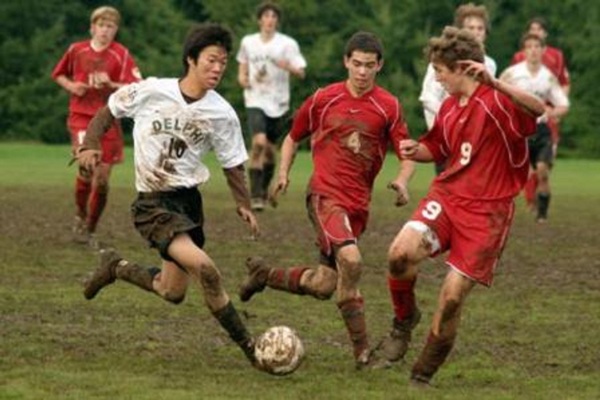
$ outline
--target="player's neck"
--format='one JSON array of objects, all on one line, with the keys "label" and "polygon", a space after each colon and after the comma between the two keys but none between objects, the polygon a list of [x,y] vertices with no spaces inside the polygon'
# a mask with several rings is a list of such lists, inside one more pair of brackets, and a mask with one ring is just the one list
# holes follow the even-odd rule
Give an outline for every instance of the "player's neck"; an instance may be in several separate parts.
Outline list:
[{"label": "player's neck", "polygon": [[99,52],[104,50],[110,46],[111,42],[106,43],[102,43],[92,38],[90,44],[93,50]]},{"label": "player's neck", "polygon": [[373,89],[375,85],[375,83],[373,83],[369,86],[364,88],[360,88],[352,84],[352,82],[348,79],[345,84],[346,88],[354,98],[358,98],[362,96]]},{"label": "player's neck", "polygon": [[527,62],[526,64],[527,68],[530,73],[535,74],[540,70],[542,64],[540,63],[542,62]]},{"label": "player's neck", "polygon": [[199,100],[205,96],[208,90],[199,85],[189,76],[185,76],[185,77],[179,80],[178,85],[183,97],[185,98],[188,103],[191,100],[195,101]]},{"label": "player's neck", "polygon": [[271,40],[275,35],[277,31],[275,30],[268,30],[270,31],[262,30],[264,31],[260,31],[260,37],[263,42],[267,42]]},{"label": "player's neck", "polygon": [[479,82],[469,78],[464,82],[462,90],[460,91],[459,104],[461,106],[465,106],[468,102],[470,98],[473,94],[478,88],[480,84]]}]

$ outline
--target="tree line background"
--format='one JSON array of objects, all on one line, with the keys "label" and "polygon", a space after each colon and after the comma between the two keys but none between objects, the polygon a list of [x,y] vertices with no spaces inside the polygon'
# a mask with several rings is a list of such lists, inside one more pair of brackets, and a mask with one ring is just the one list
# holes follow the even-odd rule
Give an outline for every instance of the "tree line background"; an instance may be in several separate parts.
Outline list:
[{"label": "tree line background", "polygon": [[[243,122],[245,118],[241,91],[236,82],[237,67],[235,52],[243,35],[257,31],[255,8],[259,1],[249,0],[131,0],[109,1],[57,0],[11,0],[0,3],[0,140],[32,140],[53,143],[68,143],[65,124],[68,96],[50,77],[51,70],[72,41],[89,38],[89,15],[95,7],[106,4],[116,6],[122,12],[122,22],[117,39],[131,50],[144,76],[179,76],[182,71],[181,50],[185,35],[193,23],[208,20],[225,23],[234,31],[236,44],[228,69],[219,90],[237,109]],[[381,36],[385,49],[385,64],[377,82],[399,97],[403,105],[412,136],[417,137],[425,128],[418,96],[426,65],[422,50],[430,36],[438,35],[444,26],[452,23],[455,8],[467,1],[430,0],[280,0],[284,13],[280,29],[297,40],[308,62],[307,77],[302,81],[294,81],[292,91],[293,108],[318,87],[345,78],[346,74],[342,63],[343,47],[350,35],[358,30],[369,30]],[[534,16],[544,16],[551,27],[548,43],[564,50],[572,80],[570,112],[562,124],[561,155],[599,158],[600,154],[600,137],[597,133],[600,104],[600,4],[593,0],[489,0],[474,2],[487,5],[491,18],[491,28],[486,45],[488,54],[496,60],[499,73],[506,67],[517,48],[527,20]]]}]

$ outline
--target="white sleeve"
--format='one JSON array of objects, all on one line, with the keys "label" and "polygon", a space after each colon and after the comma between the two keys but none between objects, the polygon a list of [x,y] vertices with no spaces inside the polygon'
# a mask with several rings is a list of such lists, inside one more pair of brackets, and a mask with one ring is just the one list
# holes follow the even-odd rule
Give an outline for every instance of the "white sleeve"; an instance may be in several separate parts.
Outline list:
[{"label": "white sleeve", "polygon": [[244,163],[248,159],[239,119],[233,108],[230,107],[224,115],[224,118],[219,120],[215,127],[215,132],[211,137],[211,145],[222,168],[232,168]]},{"label": "white sleeve", "polygon": [[490,74],[494,77],[496,76],[497,70],[497,65],[494,59],[486,55],[485,54],[484,63],[486,67],[486,68]]},{"label": "white sleeve", "polygon": [[236,56],[236,60],[241,64],[248,64],[247,42],[247,38],[245,37],[244,37],[241,42],[240,47]]},{"label": "white sleeve", "polygon": [[291,64],[295,68],[306,68],[307,63],[301,52],[298,44],[295,40],[291,39],[285,50],[285,57]]},{"label": "white sleeve", "polygon": [[423,105],[426,120],[428,127],[433,124],[433,121],[446,95],[445,91],[440,83],[435,80],[435,72],[431,63],[429,63],[427,69],[423,82],[422,89],[419,100]]},{"label": "white sleeve", "polygon": [[550,81],[551,85],[549,92],[548,98],[547,100],[554,106],[561,106],[568,107],[570,106],[570,102],[563,89],[560,85],[557,79],[554,75],[551,75]]},{"label": "white sleeve", "polygon": [[123,86],[111,95],[108,100],[108,106],[112,115],[116,118],[121,118],[126,117],[133,118],[144,102],[146,81],[142,81]]}]

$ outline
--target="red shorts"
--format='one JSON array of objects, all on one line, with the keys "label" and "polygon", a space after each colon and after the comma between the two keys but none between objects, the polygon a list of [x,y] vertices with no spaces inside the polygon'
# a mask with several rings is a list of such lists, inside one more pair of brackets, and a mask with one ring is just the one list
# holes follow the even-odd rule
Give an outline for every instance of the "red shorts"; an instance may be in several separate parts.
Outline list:
[{"label": "red shorts", "polygon": [[[107,164],[115,164],[123,162],[123,151],[124,145],[121,127],[119,122],[115,121],[108,131],[101,137],[101,149],[102,151],[101,162]],[[70,114],[67,121],[67,125],[71,136],[71,143],[73,152],[82,145],[85,137],[87,127],[93,116],[78,114]]]},{"label": "red shorts", "polygon": [[321,262],[331,266],[335,266],[335,257],[333,250],[347,244],[356,244],[359,236],[365,231],[368,215],[368,211],[364,210],[358,210],[350,211],[338,204],[335,200],[315,194],[310,194],[307,198],[306,203],[309,217],[317,233],[317,245],[320,249],[322,256]]},{"label": "red shorts", "polygon": [[451,268],[477,282],[487,286],[491,285],[495,268],[505,245],[514,214],[514,200],[484,201],[466,199],[438,192],[434,188],[419,204],[412,216],[410,221],[419,221],[431,229],[437,238],[439,244],[434,245],[432,256],[450,250],[446,262]]}]

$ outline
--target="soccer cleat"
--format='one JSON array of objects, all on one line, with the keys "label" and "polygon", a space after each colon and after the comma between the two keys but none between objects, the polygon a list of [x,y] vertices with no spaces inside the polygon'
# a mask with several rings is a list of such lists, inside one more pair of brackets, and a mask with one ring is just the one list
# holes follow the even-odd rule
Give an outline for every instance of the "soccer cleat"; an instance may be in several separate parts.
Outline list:
[{"label": "soccer cleat", "polygon": [[251,201],[251,208],[253,211],[257,211],[259,212],[264,210],[265,206],[265,200],[262,198],[252,198]]},{"label": "soccer cleat", "polygon": [[388,361],[395,362],[403,358],[407,351],[411,338],[411,332],[418,324],[421,318],[421,313],[417,307],[415,309],[410,317],[402,321],[398,321],[394,318],[393,323],[393,327],[389,334],[380,342],[377,348]]},{"label": "soccer cleat", "polygon": [[356,360],[355,364],[356,370],[370,370],[387,369],[392,366],[391,362],[380,356],[376,348],[375,350],[365,349],[359,356]]},{"label": "soccer cleat", "polygon": [[104,249],[99,252],[100,256],[100,264],[88,279],[84,282],[84,297],[89,300],[94,298],[99,291],[104,287],[113,283],[116,279],[116,268],[122,258],[114,249]]},{"label": "soccer cleat", "polygon": [[430,382],[431,376],[428,376],[420,374],[413,372],[411,375],[410,379],[410,383],[411,387],[417,388],[420,389],[426,389],[431,387]]},{"label": "soccer cleat", "polygon": [[246,266],[248,271],[248,275],[244,281],[240,286],[239,291],[239,296],[242,302],[247,302],[256,293],[262,292],[266,286],[270,268],[266,266],[264,260],[259,257],[249,257],[246,261]]},{"label": "soccer cleat", "polygon": [[88,243],[90,238],[90,234],[86,224],[85,220],[76,215],[73,227],[72,226],[73,240],[77,243],[84,244]]}]

